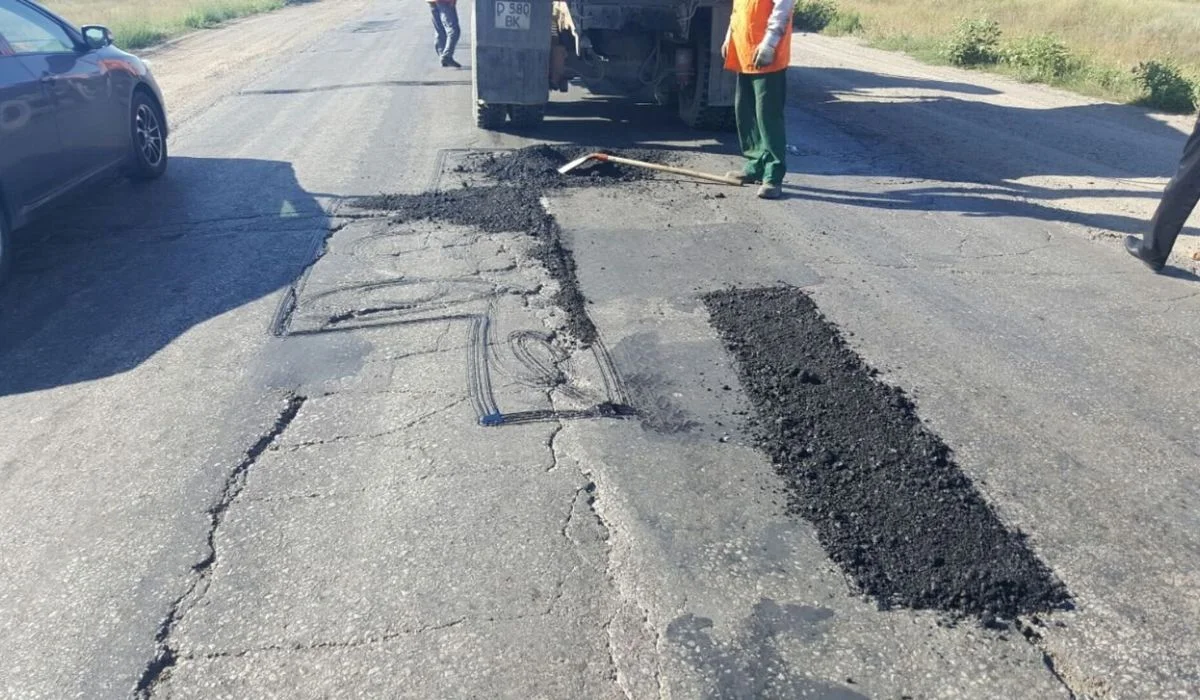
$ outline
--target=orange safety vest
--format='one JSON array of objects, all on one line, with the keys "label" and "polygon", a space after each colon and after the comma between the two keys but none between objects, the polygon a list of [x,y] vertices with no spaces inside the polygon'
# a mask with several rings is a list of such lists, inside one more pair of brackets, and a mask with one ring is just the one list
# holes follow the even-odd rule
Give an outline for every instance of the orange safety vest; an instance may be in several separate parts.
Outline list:
[{"label": "orange safety vest", "polygon": [[774,0],[734,0],[730,28],[730,44],[727,51],[725,68],[731,71],[746,74],[770,73],[784,70],[790,65],[790,50],[792,30],[792,23],[790,17],[785,31],[776,48],[774,60],[770,65],[764,68],[755,68],[754,63],[754,54],[766,35],[769,18],[774,7]]}]

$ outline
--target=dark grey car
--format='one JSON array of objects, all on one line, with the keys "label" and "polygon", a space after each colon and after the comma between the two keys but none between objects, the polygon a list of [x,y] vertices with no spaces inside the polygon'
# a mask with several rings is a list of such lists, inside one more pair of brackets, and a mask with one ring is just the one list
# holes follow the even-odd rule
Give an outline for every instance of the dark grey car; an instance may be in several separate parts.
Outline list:
[{"label": "dark grey car", "polygon": [[85,184],[121,168],[137,180],[161,177],[167,166],[167,126],[162,95],[145,62],[113,46],[110,31],[100,26],[77,28],[30,0],[0,0],[0,285],[11,264],[11,234],[39,210]]}]

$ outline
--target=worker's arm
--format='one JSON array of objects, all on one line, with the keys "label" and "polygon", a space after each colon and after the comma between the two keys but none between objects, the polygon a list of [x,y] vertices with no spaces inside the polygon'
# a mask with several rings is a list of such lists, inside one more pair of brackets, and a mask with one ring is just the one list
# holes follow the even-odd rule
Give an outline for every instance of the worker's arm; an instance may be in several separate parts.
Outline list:
[{"label": "worker's arm", "polygon": [[791,20],[794,9],[795,0],[775,0],[773,9],[769,17],[767,31],[762,44],[774,50],[784,36]]},{"label": "worker's arm", "polygon": [[773,8],[769,16],[767,30],[762,41],[755,51],[754,64],[758,69],[765,69],[775,61],[776,48],[787,32],[790,22],[795,0],[775,0]]}]

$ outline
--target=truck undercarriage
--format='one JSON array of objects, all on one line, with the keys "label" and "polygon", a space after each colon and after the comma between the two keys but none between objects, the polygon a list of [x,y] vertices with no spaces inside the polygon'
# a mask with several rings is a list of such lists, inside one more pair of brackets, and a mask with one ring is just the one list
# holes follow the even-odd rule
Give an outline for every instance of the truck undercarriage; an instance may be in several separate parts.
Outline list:
[{"label": "truck undercarriage", "polygon": [[476,116],[480,128],[497,129],[508,123],[520,128],[534,125],[542,119],[551,89],[565,89],[565,76],[572,76],[595,93],[623,95],[677,109],[681,119],[690,126],[705,129],[729,129],[733,122],[734,76],[724,71],[719,51],[729,23],[730,3],[725,1],[685,0],[641,0],[637,2],[597,2],[582,0],[549,3],[500,0],[475,3],[474,63]]}]

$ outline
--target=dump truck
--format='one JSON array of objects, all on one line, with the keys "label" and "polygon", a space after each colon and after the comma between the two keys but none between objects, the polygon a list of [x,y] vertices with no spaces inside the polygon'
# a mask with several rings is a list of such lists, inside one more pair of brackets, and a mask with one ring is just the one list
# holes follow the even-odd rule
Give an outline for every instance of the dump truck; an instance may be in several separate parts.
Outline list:
[{"label": "dump truck", "polygon": [[[597,94],[620,95],[675,108],[684,123],[699,129],[725,130],[734,128],[733,107],[736,76],[724,71],[720,51],[729,23],[733,0],[475,0],[472,27],[473,97],[477,126],[489,130],[534,127],[543,120],[551,92],[555,65]],[[557,82],[552,88],[565,90],[565,82]]]}]

